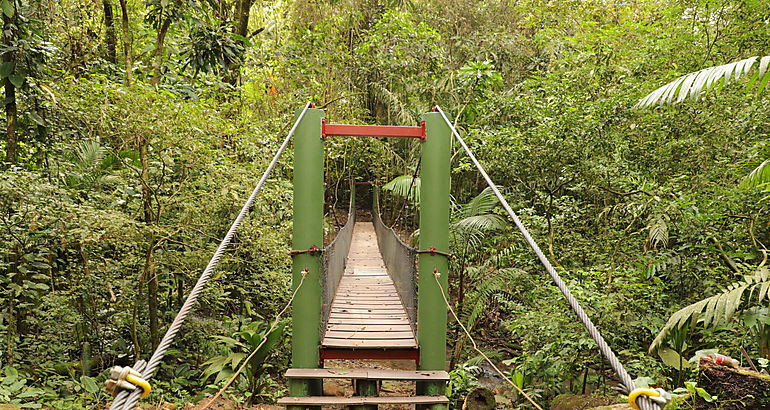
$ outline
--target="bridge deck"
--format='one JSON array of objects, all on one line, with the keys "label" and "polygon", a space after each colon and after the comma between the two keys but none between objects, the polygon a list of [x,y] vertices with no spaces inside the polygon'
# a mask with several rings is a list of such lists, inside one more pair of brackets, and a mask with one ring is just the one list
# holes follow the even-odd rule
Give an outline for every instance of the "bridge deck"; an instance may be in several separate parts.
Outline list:
[{"label": "bridge deck", "polygon": [[345,271],[332,303],[328,321],[321,344],[323,348],[380,349],[417,349],[417,344],[415,335],[395,286],[388,274],[378,248],[375,231],[372,222],[357,222],[354,226],[352,241],[349,252]]}]

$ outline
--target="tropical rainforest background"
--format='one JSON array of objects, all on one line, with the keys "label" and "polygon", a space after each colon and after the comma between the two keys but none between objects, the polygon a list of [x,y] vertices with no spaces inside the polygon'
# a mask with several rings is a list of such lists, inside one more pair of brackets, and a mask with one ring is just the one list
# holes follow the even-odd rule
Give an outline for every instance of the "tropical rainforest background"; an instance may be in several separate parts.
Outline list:
[{"label": "tropical rainforest background", "polygon": [[[709,348],[741,359],[741,348],[762,368],[768,365],[770,342],[766,265],[770,231],[764,161],[770,159],[768,93],[758,91],[750,78],[677,104],[637,108],[636,103],[653,90],[689,72],[765,54],[770,50],[770,3],[763,0],[279,0],[0,0],[2,23],[0,78],[3,84],[0,201],[0,400],[26,408],[102,407],[112,398],[101,388],[109,367],[149,356],[291,124],[295,110],[311,100],[337,123],[413,125],[437,103],[447,112],[635,378],[673,390],[694,379],[690,357]],[[616,394],[607,386],[614,375],[516,230],[505,219],[467,157],[459,151],[452,158],[453,254],[450,291],[452,303],[486,352],[543,405],[562,393]],[[218,390],[290,296],[291,155],[284,155],[157,375],[148,403],[194,403]],[[407,234],[416,228],[417,197],[403,188],[418,171],[419,145],[410,141],[337,139],[326,142],[327,227],[333,233],[349,180],[389,182],[384,218]],[[291,329],[287,327],[265,355],[227,393],[233,401],[268,404],[284,394]],[[483,377],[485,367],[452,325],[449,351],[454,401]],[[704,313],[720,317],[716,322],[694,313],[656,338],[673,312],[717,294]],[[749,283],[757,291],[719,300],[718,295]],[[527,407],[514,394],[507,407]]]}]

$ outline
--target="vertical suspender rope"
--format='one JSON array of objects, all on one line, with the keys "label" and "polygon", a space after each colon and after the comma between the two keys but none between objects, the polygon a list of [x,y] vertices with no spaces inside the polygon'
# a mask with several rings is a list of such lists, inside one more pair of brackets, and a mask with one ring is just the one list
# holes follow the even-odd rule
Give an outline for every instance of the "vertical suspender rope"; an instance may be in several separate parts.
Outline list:
[{"label": "vertical suspender rope", "polygon": [[[164,356],[189,313],[194,306],[200,293],[216,267],[220,259],[230,243],[233,237],[252,205],[270,173],[287,147],[293,135],[308,109],[313,104],[307,103],[263,174],[249,197],[245,203],[201,275],[155,351],[142,372],[143,379],[149,379],[153,376]],[[133,410],[141,395],[141,388],[133,391],[122,390],[115,398],[109,410]]]},{"label": "vertical suspender rope", "polygon": [[[518,217],[462,138],[440,107],[435,107],[450,128],[453,134],[465,151],[515,224],[548,272],[551,277],[598,346],[601,351],[620,378],[625,389],[624,393],[628,394],[635,389],[634,382],[614,353],[566,285]],[[656,410],[660,407],[646,397],[642,397],[639,404],[642,410]]]}]

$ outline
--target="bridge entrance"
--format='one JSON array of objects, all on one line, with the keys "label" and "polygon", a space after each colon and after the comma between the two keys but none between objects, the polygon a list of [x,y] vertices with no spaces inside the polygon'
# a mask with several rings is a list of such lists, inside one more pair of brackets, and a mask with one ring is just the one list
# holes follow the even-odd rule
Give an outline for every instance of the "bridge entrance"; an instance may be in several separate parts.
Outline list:
[{"label": "bridge entrance", "polygon": [[[348,405],[352,408],[371,408],[396,401],[433,409],[446,409],[448,401],[445,395],[447,376],[445,372],[447,309],[441,293],[447,291],[449,231],[450,148],[451,130],[438,112],[424,113],[419,127],[328,124],[321,109],[308,108],[299,122],[295,133],[293,245],[293,289],[303,283],[293,302],[292,368],[287,374],[290,380],[290,396],[280,401],[293,409],[318,408],[323,405]],[[336,239],[323,252],[319,251],[323,244],[324,139],[334,137],[388,137],[417,139],[421,145],[421,167],[420,246],[425,252],[411,249],[411,259],[381,251],[380,245],[391,244],[394,232],[376,226],[381,221],[373,208],[373,222],[355,221],[355,189],[351,189],[351,210],[347,225],[340,230]],[[385,376],[417,381],[417,397],[378,397],[377,388],[382,375],[353,378],[360,397],[356,403],[322,395],[322,379],[332,377],[322,366],[329,359],[408,359],[416,362],[418,370],[391,373]],[[419,261],[419,275],[415,275],[415,260]],[[347,369],[346,374],[359,374],[355,369]],[[436,271],[441,273],[437,282],[434,278]]]}]

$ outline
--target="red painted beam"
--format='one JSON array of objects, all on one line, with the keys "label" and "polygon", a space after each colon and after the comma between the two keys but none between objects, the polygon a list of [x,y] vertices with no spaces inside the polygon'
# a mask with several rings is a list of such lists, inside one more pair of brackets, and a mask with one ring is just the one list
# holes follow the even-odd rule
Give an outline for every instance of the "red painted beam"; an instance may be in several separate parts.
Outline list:
[{"label": "red painted beam", "polygon": [[392,126],[370,125],[356,125],[334,124],[327,124],[324,119],[322,122],[322,138],[329,136],[357,136],[380,137],[415,138],[425,141],[425,125],[422,121],[420,126]]},{"label": "red painted beam", "polygon": [[353,185],[378,185],[376,186],[383,185],[383,183],[381,182],[351,182],[348,184]]}]

